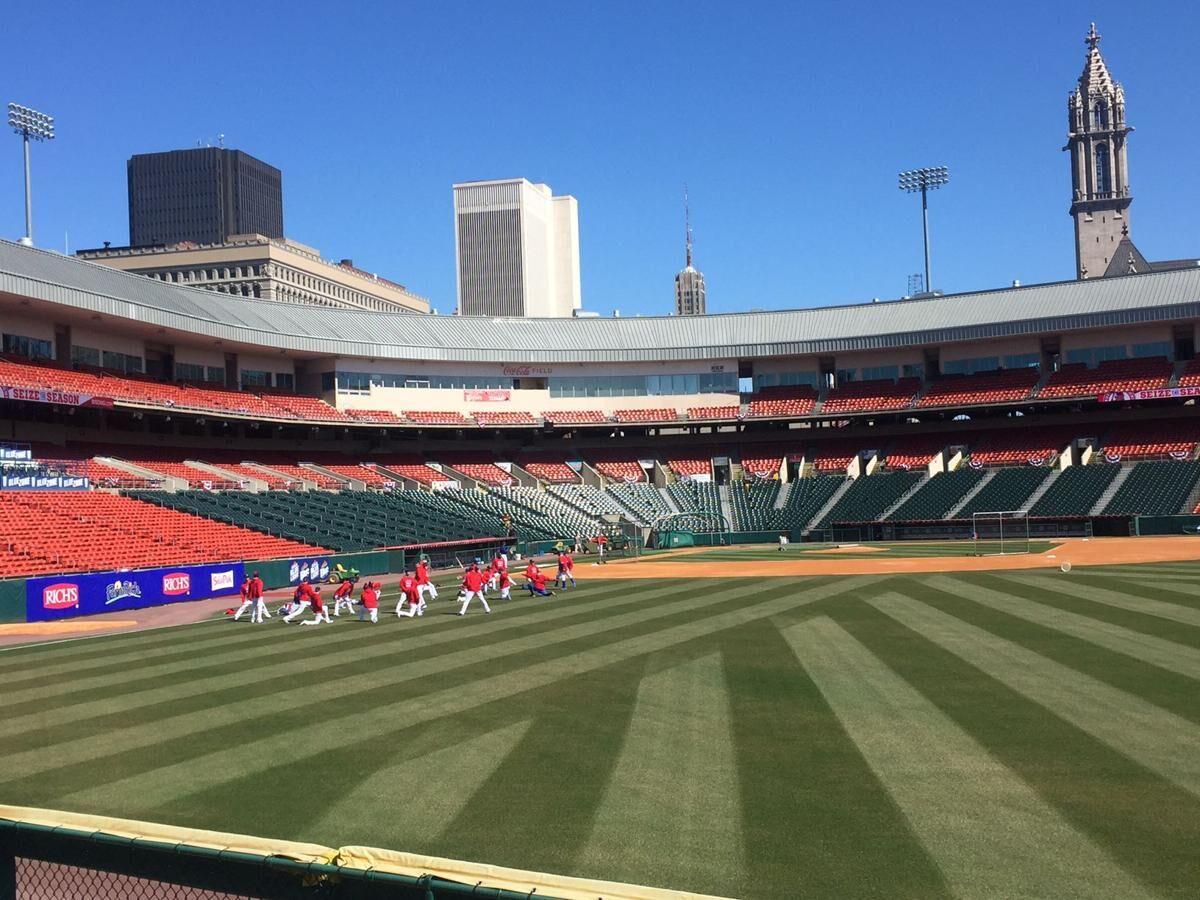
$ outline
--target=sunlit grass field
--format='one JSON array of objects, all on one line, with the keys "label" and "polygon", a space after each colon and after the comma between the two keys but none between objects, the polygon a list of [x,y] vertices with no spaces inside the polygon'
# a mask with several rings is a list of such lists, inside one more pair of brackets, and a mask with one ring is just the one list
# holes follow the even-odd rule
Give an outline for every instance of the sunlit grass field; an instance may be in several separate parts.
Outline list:
[{"label": "sunlit grass field", "polygon": [[1200,564],[907,576],[589,581],[550,600],[518,598],[457,618],[445,592],[423,619],[396,619],[390,594],[378,626],[340,619],[332,627],[218,622],[0,652],[0,802],[90,812],[329,844],[369,844],[526,868],[741,897],[1195,897],[1200,876]]}]

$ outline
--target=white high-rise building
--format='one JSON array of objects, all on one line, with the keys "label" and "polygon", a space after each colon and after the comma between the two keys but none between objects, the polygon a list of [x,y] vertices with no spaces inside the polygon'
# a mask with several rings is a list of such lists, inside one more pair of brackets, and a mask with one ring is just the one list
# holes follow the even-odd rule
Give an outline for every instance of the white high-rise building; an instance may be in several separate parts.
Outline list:
[{"label": "white high-rise building", "polygon": [[454,193],[458,304],[459,315],[550,317],[570,317],[581,307],[581,291],[577,202],[571,195],[555,196],[546,184],[533,184],[524,178],[455,184]]}]

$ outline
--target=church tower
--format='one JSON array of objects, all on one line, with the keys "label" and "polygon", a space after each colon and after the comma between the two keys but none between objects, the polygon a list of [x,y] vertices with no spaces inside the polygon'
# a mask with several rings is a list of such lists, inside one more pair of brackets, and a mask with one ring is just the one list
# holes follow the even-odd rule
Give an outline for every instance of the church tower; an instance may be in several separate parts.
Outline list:
[{"label": "church tower", "polygon": [[1093,23],[1085,40],[1088,50],[1084,68],[1076,89],[1070,93],[1068,101],[1068,143],[1063,149],[1070,152],[1073,196],[1070,213],[1075,223],[1077,279],[1103,277],[1110,270],[1123,242],[1130,246],[1129,206],[1132,200],[1129,184],[1126,138],[1133,129],[1125,122],[1125,100],[1122,86],[1113,80],[1099,49],[1100,36]]},{"label": "church tower", "polygon": [[693,266],[692,249],[692,231],[690,227],[690,214],[687,191],[685,186],[685,268],[675,276],[675,313],[680,316],[701,315],[706,314],[706,285],[704,275]]}]

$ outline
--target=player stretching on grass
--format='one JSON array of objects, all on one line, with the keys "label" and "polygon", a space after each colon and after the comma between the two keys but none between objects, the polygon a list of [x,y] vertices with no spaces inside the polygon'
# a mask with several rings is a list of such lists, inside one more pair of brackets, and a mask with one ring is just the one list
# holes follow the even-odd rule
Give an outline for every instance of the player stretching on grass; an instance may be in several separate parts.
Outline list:
[{"label": "player stretching on grass", "polygon": [[328,607],[324,602],[320,594],[320,587],[313,589],[311,603],[311,607],[315,615],[313,619],[304,621],[299,624],[303,625],[316,625],[323,622],[332,624]]},{"label": "player stretching on grass", "polygon": [[506,600],[510,600],[510,590],[512,582],[506,567],[499,572],[498,579],[499,599]]},{"label": "player stretching on grass", "polygon": [[241,596],[242,602],[233,617],[236,622],[245,611],[255,605],[255,601],[251,594],[251,577],[247,574],[241,586]]},{"label": "player stretching on grass", "polygon": [[484,575],[476,564],[472,564],[464,574],[462,582],[462,605],[458,615],[464,616],[472,598],[477,596],[486,613],[490,613],[490,608],[482,591],[486,580]]},{"label": "player stretching on grass", "polygon": [[437,599],[438,593],[436,586],[430,579],[429,574],[429,565],[427,559],[422,558],[416,563],[415,574],[422,605],[424,605],[424,596],[427,591],[430,595],[430,599]]},{"label": "player stretching on grass", "polygon": [[313,606],[316,593],[309,581],[305,579],[296,588],[290,608],[282,620],[285,623],[289,623],[298,616],[306,609]]},{"label": "player stretching on grass", "polygon": [[534,561],[530,561],[524,572],[526,580],[525,586],[531,596],[538,596],[551,597],[555,595],[546,589],[547,580]]},{"label": "player stretching on grass", "polygon": [[335,605],[333,615],[338,617],[344,606],[347,614],[355,612],[354,606],[356,601],[353,596],[353,590],[355,586],[356,579],[349,578],[342,581],[338,586],[334,594]]},{"label": "player stretching on grass", "polygon": [[360,621],[364,620],[364,616],[369,616],[371,623],[378,624],[378,608],[379,594],[377,586],[369,581],[361,592],[360,597],[361,607],[358,612],[358,617]]},{"label": "player stretching on grass", "polygon": [[573,568],[574,564],[572,556],[569,552],[565,551],[558,556],[558,568],[556,580],[559,588],[566,589],[568,579],[572,588],[578,587],[573,575]]},{"label": "player stretching on grass", "polygon": [[[413,617],[423,615],[425,606],[417,581],[407,569],[399,582],[400,595],[398,599],[396,611],[397,616]],[[408,610],[403,610],[407,600]]]}]

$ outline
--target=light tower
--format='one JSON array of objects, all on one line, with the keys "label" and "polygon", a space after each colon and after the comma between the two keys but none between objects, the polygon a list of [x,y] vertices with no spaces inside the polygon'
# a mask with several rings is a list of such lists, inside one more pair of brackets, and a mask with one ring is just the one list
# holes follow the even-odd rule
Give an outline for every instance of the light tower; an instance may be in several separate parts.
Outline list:
[{"label": "light tower", "polygon": [[899,172],[899,188],[906,192],[913,193],[920,192],[922,204],[925,268],[925,291],[932,292],[929,231],[927,196],[928,192],[948,183],[949,177],[947,166],[921,168]]},{"label": "light tower", "polygon": [[11,101],[8,105],[8,125],[23,138],[25,202],[25,235],[20,242],[27,246],[32,246],[32,216],[30,158],[30,140],[52,140],[55,136],[52,116],[18,104]]}]

